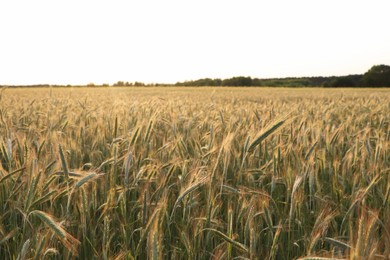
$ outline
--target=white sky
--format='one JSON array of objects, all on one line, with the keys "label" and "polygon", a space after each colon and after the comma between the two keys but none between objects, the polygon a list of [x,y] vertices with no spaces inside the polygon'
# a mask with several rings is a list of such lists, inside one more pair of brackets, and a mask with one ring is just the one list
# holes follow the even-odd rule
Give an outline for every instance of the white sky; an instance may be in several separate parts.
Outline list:
[{"label": "white sky", "polygon": [[236,76],[268,77],[345,75],[363,73],[376,64],[390,64],[390,0],[355,1],[343,0],[273,0],[234,0],[140,0],[136,1],[62,0],[0,0],[0,84],[36,84],[40,83],[61,84],[113,83],[119,80],[125,81],[162,82],[169,83],[206,77],[225,78]]}]

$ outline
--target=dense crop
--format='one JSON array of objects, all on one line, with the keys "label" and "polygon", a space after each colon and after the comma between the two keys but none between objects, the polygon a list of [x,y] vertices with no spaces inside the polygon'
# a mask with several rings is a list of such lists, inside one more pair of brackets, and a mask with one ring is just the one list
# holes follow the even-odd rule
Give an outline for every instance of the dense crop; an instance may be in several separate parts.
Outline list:
[{"label": "dense crop", "polygon": [[237,257],[255,259],[292,259],[313,256],[330,258],[385,259],[390,258],[390,150],[390,93],[387,89],[339,90],[243,88],[140,88],[48,89],[7,89],[0,94],[0,259],[50,258],[65,259],[76,257],[83,259],[99,258],[122,259],[233,259]]}]

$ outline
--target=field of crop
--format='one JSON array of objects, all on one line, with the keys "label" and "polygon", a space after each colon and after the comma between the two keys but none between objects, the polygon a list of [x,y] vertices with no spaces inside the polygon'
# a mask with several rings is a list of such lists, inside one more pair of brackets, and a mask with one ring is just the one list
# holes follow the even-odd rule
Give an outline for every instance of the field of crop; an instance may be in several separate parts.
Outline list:
[{"label": "field of crop", "polygon": [[47,89],[2,89],[0,98],[0,259],[163,259],[291,259],[316,257],[344,259],[390,259],[390,89],[294,89],[244,88],[131,88]]}]

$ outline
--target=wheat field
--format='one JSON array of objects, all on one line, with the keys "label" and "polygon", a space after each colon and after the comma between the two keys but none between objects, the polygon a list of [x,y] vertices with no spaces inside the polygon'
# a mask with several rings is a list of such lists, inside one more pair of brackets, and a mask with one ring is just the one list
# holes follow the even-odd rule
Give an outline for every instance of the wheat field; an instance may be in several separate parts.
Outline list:
[{"label": "wheat field", "polygon": [[149,88],[67,88],[1,89],[0,98],[0,259],[311,259],[390,259],[390,254],[390,125],[390,89],[318,89],[252,88]]}]

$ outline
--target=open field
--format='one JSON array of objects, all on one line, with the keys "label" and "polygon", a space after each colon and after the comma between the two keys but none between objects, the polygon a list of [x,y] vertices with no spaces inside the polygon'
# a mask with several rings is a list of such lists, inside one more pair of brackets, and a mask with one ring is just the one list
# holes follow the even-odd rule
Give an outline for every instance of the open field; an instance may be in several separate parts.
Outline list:
[{"label": "open field", "polygon": [[77,256],[81,259],[238,259],[293,259],[315,256],[349,259],[390,259],[390,89],[346,89],[222,88],[131,88],[47,89],[4,89],[0,95],[0,259],[70,259]]}]

